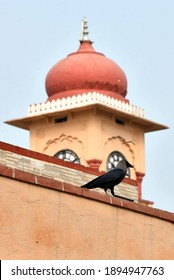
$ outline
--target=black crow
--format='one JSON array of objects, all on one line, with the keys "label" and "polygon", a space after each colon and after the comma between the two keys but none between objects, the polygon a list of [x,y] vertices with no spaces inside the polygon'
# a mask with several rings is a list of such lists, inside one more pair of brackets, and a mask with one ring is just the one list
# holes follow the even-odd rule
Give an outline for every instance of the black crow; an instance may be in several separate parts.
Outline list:
[{"label": "black crow", "polygon": [[125,177],[127,172],[127,168],[133,168],[133,167],[128,161],[123,159],[124,160],[119,161],[115,169],[113,169],[106,173],[94,179],[81,187],[84,188],[90,189],[97,188],[103,188],[107,195],[107,190],[110,189],[113,196],[117,196],[114,192],[114,186],[118,185],[124,178]]}]

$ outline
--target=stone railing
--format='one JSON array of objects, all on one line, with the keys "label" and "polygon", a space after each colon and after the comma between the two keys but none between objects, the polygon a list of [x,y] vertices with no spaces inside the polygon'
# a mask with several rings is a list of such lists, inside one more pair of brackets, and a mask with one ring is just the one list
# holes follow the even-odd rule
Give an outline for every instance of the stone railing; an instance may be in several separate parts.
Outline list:
[{"label": "stone railing", "polygon": [[97,92],[88,92],[90,93],[85,93],[81,95],[74,96],[55,100],[34,104],[33,104],[29,106],[28,115],[30,116],[34,116],[52,112],[62,111],[70,109],[82,107],[87,106],[94,104],[99,104],[125,112],[129,114],[137,116],[143,118],[144,116],[144,110],[138,107],[128,103],[118,100]]}]

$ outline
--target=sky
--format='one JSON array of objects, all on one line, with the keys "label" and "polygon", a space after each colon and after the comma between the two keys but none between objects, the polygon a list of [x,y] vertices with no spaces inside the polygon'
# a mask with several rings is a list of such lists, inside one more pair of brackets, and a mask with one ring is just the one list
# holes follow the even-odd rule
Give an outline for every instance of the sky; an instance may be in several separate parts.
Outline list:
[{"label": "sky", "polygon": [[29,148],[29,135],[27,131],[4,124],[4,121],[27,116],[28,106],[31,104],[46,101],[47,97],[45,89],[45,78],[50,68],[57,62],[78,49],[79,45],[81,23],[82,17],[87,16],[89,31],[89,39],[93,41],[95,50],[102,53],[119,64],[126,74],[128,82],[128,92],[127,97],[131,103],[145,109],[145,118],[169,126],[169,129],[145,134],[146,174],[143,181],[143,198],[155,202],[154,207],[174,213],[174,192],[173,165],[174,149],[173,145],[174,127],[174,105],[174,91],[173,87],[174,79],[174,0],[124,0],[120,1],[114,0],[103,1],[99,0],[32,0],[28,1],[22,0],[0,0],[0,97],[1,101],[0,120],[0,140],[18,146]]}]

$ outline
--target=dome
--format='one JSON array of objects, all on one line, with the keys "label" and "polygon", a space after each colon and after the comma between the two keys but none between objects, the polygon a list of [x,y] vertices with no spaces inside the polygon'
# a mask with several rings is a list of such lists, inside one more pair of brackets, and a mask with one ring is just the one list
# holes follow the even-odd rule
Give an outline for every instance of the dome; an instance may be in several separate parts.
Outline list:
[{"label": "dome", "polygon": [[127,92],[127,80],[125,75],[123,71],[115,62],[108,58],[103,54],[95,51],[90,40],[83,38],[80,42],[80,48],[75,52],[70,54],[65,58],[61,60],[51,68],[47,75],[45,84],[48,97],[48,100],[50,100],[81,94],[83,93],[96,91],[115,98],[119,99],[124,100]]}]

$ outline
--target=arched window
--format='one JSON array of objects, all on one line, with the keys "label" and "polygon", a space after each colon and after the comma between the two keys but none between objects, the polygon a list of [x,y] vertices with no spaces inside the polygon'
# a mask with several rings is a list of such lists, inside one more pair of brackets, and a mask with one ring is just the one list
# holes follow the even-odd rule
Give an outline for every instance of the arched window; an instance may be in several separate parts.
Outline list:
[{"label": "arched window", "polygon": [[[106,170],[109,171],[115,168],[116,168],[117,165],[119,161],[122,161],[120,160],[125,159],[124,155],[121,153],[117,151],[114,151],[108,156],[106,166]],[[128,167],[127,172],[127,173],[125,177],[130,178],[130,170]]]},{"label": "arched window", "polygon": [[54,155],[56,157],[65,161],[72,162],[79,164],[80,164],[80,160],[76,153],[71,150],[67,149],[63,149],[65,150],[61,150]]}]

